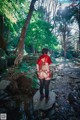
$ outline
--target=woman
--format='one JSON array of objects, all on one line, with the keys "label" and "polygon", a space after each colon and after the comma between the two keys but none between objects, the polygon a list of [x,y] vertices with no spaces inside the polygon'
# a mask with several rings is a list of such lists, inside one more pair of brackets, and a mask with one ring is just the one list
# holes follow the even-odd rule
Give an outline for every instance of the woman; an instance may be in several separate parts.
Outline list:
[{"label": "woman", "polygon": [[42,50],[42,54],[39,58],[37,62],[36,68],[37,66],[37,71],[38,77],[40,81],[40,99],[41,101],[44,97],[43,90],[44,85],[45,87],[45,98],[47,99],[45,99],[47,103],[49,99],[49,86],[51,78],[51,75],[50,66],[49,66],[52,62],[50,57],[50,53],[48,49],[47,48],[43,48]]}]

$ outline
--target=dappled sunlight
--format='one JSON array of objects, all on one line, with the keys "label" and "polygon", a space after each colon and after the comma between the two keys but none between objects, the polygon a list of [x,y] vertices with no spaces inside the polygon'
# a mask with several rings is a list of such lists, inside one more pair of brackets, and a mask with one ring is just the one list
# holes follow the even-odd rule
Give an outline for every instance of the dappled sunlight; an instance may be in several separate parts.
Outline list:
[{"label": "dappled sunlight", "polygon": [[73,62],[70,61],[72,60],[61,58],[57,58],[56,61],[59,62],[58,65],[58,69],[66,69],[69,68],[67,69],[79,68],[80,66],[76,64]]}]

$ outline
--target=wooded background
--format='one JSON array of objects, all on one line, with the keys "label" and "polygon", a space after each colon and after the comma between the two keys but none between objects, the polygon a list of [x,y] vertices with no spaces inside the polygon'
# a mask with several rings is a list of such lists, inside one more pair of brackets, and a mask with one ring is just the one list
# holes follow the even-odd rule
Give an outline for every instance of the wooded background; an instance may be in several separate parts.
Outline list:
[{"label": "wooded background", "polygon": [[[54,50],[55,56],[63,56],[68,58],[75,57],[79,57],[80,59],[79,51],[80,53],[80,1],[78,0],[75,1],[73,0],[64,1],[60,0],[14,0],[15,1],[9,0],[0,0],[0,47],[8,53],[11,53],[11,51],[16,51],[17,58],[16,59],[15,64],[19,64],[17,63],[22,60],[24,51],[25,51],[30,54],[31,53],[39,53],[43,47],[45,47],[49,48],[53,53]],[[66,3],[66,7],[65,5]]]}]

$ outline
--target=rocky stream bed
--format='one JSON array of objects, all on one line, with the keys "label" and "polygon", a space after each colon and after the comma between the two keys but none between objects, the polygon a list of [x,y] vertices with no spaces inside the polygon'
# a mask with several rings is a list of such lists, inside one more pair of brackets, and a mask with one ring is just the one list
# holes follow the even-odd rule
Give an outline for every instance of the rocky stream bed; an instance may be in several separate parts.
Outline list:
[{"label": "rocky stream bed", "polygon": [[[4,73],[0,74],[0,113],[1,115],[2,113],[7,115],[7,120],[80,120],[80,66],[73,64],[75,63],[67,62],[68,63],[60,62],[62,63],[56,66],[56,71],[53,75],[53,77],[50,84],[50,91],[54,91],[56,94],[56,98],[55,102],[51,108],[45,111],[40,110],[36,111],[34,111],[33,102],[32,100],[33,96],[38,89],[39,89],[39,81],[35,84],[38,84],[38,86],[37,88],[33,88],[32,86],[33,82],[32,81],[33,77],[34,77],[33,73],[35,74],[35,68],[31,66],[31,70],[26,73],[25,72],[23,73],[14,74],[14,68],[10,68],[10,70],[6,73]],[[27,77],[27,75],[30,71],[31,76],[33,75],[31,78]]]}]

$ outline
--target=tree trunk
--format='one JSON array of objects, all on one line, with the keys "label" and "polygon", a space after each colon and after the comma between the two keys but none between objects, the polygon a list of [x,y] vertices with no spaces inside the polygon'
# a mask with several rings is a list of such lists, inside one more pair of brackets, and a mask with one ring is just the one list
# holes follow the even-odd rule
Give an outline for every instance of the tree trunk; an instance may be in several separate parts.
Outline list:
[{"label": "tree trunk", "polygon": [[30,22],[30,20],[32,16],[32,14],[34,10],[34,5],[37,0],[32,0],[30,6],[29,12],[23,27],[22,29],[20,38],[17,49],[17,55],[18,55],[14,62],[14,65],[18,65],[22,60],[23,56],[24,42],[26,34],[28,27],[28,26]]},{"label": "tree trunk", "polygon": [[79,40],[78,44],[79,42],[78,47],[79,52],[80,50],[80,22],[79,24]]},{"label": "tree trunk", "polygon": [[4,49],[6,52],[6,42],[4,40],[4,30],[3,32],[4,26],[4,18],[1,14],[0,17],[0,48]]},{"label": "tree trunk", "polygon": [[63,34],[63,44],[64,56],[66,59],[66,25],[65,23]]}]

